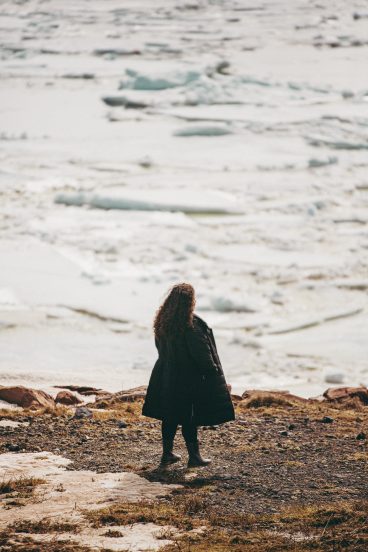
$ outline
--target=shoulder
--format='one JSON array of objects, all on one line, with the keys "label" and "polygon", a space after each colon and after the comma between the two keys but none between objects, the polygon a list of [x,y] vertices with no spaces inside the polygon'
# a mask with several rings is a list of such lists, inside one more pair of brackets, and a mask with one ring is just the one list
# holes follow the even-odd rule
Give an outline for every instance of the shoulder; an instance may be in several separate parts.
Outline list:
[{"label": "shoulder", "polygon": [[207,329],[208,327],[207,323],[199,316],[196,314],[194,314],[193,317],[193,326],[200,327],[204,329]]},{"label": "shoulder", "polygon": [[198,315],[194,314],[193,319],[193,324],[186,329],[186,335],[201,335],[206,333],[207,325],[204,320],[199,317]]}]

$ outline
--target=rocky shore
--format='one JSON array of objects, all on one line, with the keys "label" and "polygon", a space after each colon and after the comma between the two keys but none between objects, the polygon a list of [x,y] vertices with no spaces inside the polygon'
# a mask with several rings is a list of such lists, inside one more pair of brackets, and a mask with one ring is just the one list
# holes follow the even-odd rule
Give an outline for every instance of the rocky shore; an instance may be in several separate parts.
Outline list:
[{"label": "rocky shore", "polygon": [[[28,404],[33,391],[18,387],[11,395],[8,387],[0,390],[0,397],[9,396],[14,403],[27,396],[28,407],[1,410],[0,431],[0,468],[2,484],[0,490],[0,549],[6,551],[18,550],[73,551],[107,550],[224,551],[344,550],[365,551],[368,546],[368,391],[365,387],[329,389],[317,399],[304,399],[285,392],[245,391],[242,396],[233,395],[237,416],[236,421],[217,427],[201,428],[200,435],[203,451],[214,460],[207,469],[186,469],[186,452],[181,434],[176,437],[177,451],[182,454],[182,461],[164,471],[157,469],[160,456],[160,422],[140,416],[145,387],[112,394],[89,388],[63,388],[58,395],[66,404],[62,404],[46,394],[35,391],[34,401]],[[36,401],[50,401],[47,406]]]}]

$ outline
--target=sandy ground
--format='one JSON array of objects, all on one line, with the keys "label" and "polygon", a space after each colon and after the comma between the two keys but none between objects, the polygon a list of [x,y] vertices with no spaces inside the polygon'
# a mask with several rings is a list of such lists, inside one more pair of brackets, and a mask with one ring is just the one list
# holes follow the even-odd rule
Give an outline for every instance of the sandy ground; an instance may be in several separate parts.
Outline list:
[{"label": "sandy ground", "polygon": [[367,383],[367,273],[368,257],[367,148],[367,20],[362,2],[289,2],[278,0],[265,2],[196,0],[186,4],[173,0],[106,1],[79,0],[71,6],[57,0],[1,3],[0,158],[0,383],[20,383],[49,389],[54,384],[85,384],[115,390],[146,383],[156,355],[151,334],[151,319],[168,286],[179,281],[191,281],[198,291],[198,310],[214,329],[227,378],[238,392],[251,387],[294,388],[305,395],[316,394],[329,382]]}]

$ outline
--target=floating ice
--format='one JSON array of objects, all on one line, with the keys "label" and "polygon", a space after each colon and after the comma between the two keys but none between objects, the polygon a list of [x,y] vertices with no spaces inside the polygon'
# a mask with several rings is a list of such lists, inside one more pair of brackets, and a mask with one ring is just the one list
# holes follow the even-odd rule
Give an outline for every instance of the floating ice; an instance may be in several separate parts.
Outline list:
[{"label": "floating ice", "polygon": [[325,374],[325,378],[324,378],[326,383],[339,384],[343,383],[345,378],[345,376],[343,372],[330,371]]},{"label": "floating ice", "polygon": [[180,211],[186,213],[211,213],[220,214],[240,212],[236,207],[235,199],[228,194],[207,191],[185,190],[124,190],[120,191],[112,190],[107,190],[102,194],[90,194],[86,193],[72,194],[65,193],[59,194],[55,197],[55,203],[78,206],[87,205],[97,208],[106,209],[138,210],[149,211]]},{"label": "floating ice", "polygon": [[210,126],[189,126],[185,128],[178,130],[174,132],[174,136],[182,137],[203,136],[207,137],[210,136],[222,136],[234,133],[230,128],[223,126],[216,126],[212,125]]},{"label": "floating ice", "polygon": [[216,295],[203,299],[202,310],[211,310],[224,313],[233,312],[255,313],[259,308],[254,301],[249,300],[245,301],[240,298],[235,297],[231,297],[223,295]]},{"label": "floating ice", "polygon": [[150,104],[142,101],[131,99],[125,96],[104,96],[102,99],[105,104],[111,107],[117,107],[122,106],[128,109],[143,109],[149,106]]},{"label": "floating ice", "polygon": [[310,168],[316,168],[337,164],[339,159],[335,156],[328,156],[328,157],[324,159],[316,158],[310,158],[308,162],[309,169]]},{"label": "floating ice", "polygon": [[185,71],[179,71],[167,74],[168,75],[151,75],[140,73],[132,69],[126,69],[126,78],[121,81],[119,88],[124,89],[129,88],[137,90],[146,90],[157,91],[169,89],[187,85],[188,84],[199,79],[201,75],[200,72],[191,70]]}]

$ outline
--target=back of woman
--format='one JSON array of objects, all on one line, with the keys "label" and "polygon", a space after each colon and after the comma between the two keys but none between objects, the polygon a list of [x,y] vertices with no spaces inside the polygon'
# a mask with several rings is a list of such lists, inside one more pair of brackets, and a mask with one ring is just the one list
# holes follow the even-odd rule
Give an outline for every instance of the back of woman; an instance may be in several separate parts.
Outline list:
[{"label": "back of woman", "polygon": [[222,368],[212,330],[200,317],[194,314],[195,294],[192,285],[183,283],[173,287],[157,312],[154,322],[155,341],[159,356],[152,371],[142,412],[144,415],[162,420],[163,455],[161,461],[162,467],[181,459],[173,453],[173,442],[178,425],[182,425],[182,431],[189,453],[189,466],[205,466],[211,461],[201,458],[196,428],[201,425],[210,425],[223,423],[235,419],[234,410]]}]

